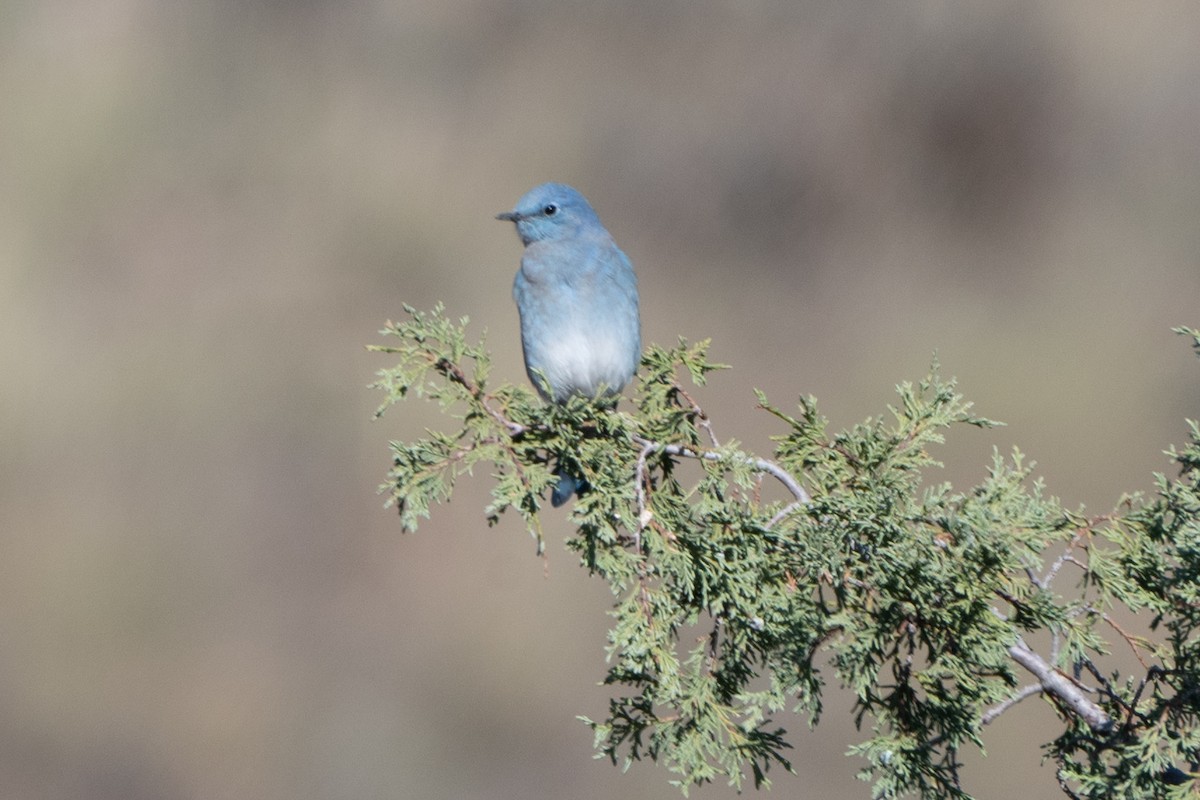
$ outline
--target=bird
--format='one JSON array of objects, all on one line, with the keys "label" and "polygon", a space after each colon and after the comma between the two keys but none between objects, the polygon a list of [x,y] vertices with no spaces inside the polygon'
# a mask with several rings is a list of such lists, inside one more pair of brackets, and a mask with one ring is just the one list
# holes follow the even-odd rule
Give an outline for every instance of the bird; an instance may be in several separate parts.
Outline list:
[{"label": "bird", "polygon": [[[617,245],[583,194],[568,185],[552,182],[536,186],[519,199],[512,210],[496,215],[496,219],[513,222],[524,249],[513,285],[513,297],[518,309],[525,367],[532,384],[545,401],[562,404],[574,395],[594,400],[619,393],[635,374],[642,352],[637,278],[629,259]],[[584,487],[583,481],[560,468],[550,502],[557,508]]]}]

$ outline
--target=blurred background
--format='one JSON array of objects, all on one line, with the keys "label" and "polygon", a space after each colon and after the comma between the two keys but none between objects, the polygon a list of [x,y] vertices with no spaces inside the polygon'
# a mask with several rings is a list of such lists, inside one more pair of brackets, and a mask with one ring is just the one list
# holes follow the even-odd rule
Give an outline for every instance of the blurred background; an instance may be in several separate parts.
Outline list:
[{"label": "blurred background", "polygon": [[[0,709],[0,796],[7,798],[677,798],[666,771],[641,763],[626,774],[592,758],[591,735],[574,715],[604,716],[603,647],[610,596],[564,551],[565,515],[549,511],[545,564],[515,518],[488,530],[481,517],[489,480],[478,474],[417,534],[405,537],[375,491],[389,465],[387,440],[416,436],[438,416],[416,404],[370,420],[383,395],[365,388],[388,358],[363,351],[404,302],[470,316],[496,352],[495,378],[524,381],[510,287],[521,249],[511,227],[491,218],[544,179],[567,181],[584,191],[639,270],[646,341],[712,337],[714,358],[734,365],[699,394],[722,435],[764,452],[777,425],[753,407],[755,386],[786,408],[812,393],[838,428],[883,411],[898,381],[923,377],[935,353],[981,413],[1009,427],[952,432],[942,477],[964,488],[981,480],[994,448],[1022,447],[1066,505],[1108,511],[1125,491],[1145,490],[1200,409],[1200,365],[1171,325],[1200,325],[1200,10],[1179,5],[996,2],[968,11],[950,3],[307,1],[7,0],[0,12]],[[988,757],[969,756],[966,786],[981,797],[1060,797],[1038,747],[1059,729],[1044,703],[1030,699],[988,729]],[[775,797],[860,798],[848,698],[833,691],[824,722],[811,734],[793,719],[796,777],[776,771]],[[734,791],[719,785],[694,796],[727,799]]]}]

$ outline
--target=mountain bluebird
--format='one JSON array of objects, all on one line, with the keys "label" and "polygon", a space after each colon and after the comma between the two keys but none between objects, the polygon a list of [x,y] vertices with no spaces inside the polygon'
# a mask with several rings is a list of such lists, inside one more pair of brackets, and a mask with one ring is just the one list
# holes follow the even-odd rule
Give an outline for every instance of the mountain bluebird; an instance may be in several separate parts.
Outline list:
[{"label": "mountain bluebird", "polygon": [[[637,280],[629,260],[615,243],[586,199],[576,190],[563,184],[547,183],[528,191],[510,212],[500,213],[496,218],[513,222],[525,248],[512,292],[518,307],[526,371],[541,397],[560,404],[573,395],[593,398],[619,393],[636,371],[641,351]],[[582,487],[582,481],[561,471],[551,499],[554,506],[561,505]]]}]

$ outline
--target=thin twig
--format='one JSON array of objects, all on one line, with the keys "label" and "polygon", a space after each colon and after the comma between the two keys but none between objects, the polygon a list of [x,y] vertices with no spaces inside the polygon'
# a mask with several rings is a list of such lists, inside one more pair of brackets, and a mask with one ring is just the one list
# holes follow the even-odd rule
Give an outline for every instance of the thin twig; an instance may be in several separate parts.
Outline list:
[{"label": "thin twig", "polygon": [[1107,513],[1088,520],[1085,525],[1078,528],[1067,545],[1063,553],[1053,562],[1040,582],[1033,581],[1044,589],[1056,576],[1058,572],[1065,563],[1072,563],[1087,571],[1087,566],[1074,557],[1074,551],[1083,539],[1088,538],[1095,527],[1111,520],[1112,516]]},{"label": "thin twig", "polygon": [[774,515],[767,523],[767,528],[772,529],[780,522],[792,513],[797,510],[804,507],[810,501],[806,500],[797,500],[790,503]]},{"label": "thin twig", "polygon": [[708,669],[709,675],[713,674],[719,661],[719,641],[722,619],[719,613],[713,617],[713,627],[710,636],[710,655]]},{"label": "thin twig", "polygon": [[500,424],[507,429],[510,434],[514,436],[524,433],[528,428],[524,425],[511,421],[502,414],[491,407],[487,400],[491,397],[483,389],[473,382],[457,364],[445,358],[439,358],[435,364],[436,369],[449,379],[465,388],[487,413]]},{"label": "thin twig", "polygon": [[1031,566],[1027,565],[1024,565],[1024,570],[1031,583],[1040,589],[1045,590],[1047,585],[1039,578]]},{"label": "thin twig", "polygon": [[1144,642],[1139,641],[1139,637],[1134,636],[1126,631],[1108,614],[1089,605],[1085,607],[1087,611],[1098,616],[1118,633],[1125,641],[1143,668],[1150,669],[1150,664],[1148,664],[1142,656],[1139,647],[1145,647]]},{"label": "thin twig", "polygon": [[[765,459],[737,454],[732,458],[739,458],[745,464],[758,471],[770,474],[782,483],[799,503],[804,504],[811,502],[809,495],[792,475],[777,464]],[[650,446],[650,450],[681,457],[717,462],[725,460],[731,456],[710,450],[702,450],[678,444],[662,444],[640,437],[635,437],[635,441],[644,446]]]},{"label": "thin twig", "polygon": [[1061,555],[1056,559],[1040,582],[1035,581],[1040,588],[1046,588],[1049,584],[1054,579],[1064,563],[1071,563],[1076,565],[1085,570],[1088,568],[1076,558],[1071,551],[1077,540],[1073,540],[1068,550]]},{"label": "thin twig", "polygon": [[636,498],[638,515],[636,529],[634,533],[636,551],[641,552],[641,532],[651,520],[654,514],[647,508],[646,493],[646,485],[648,480],[647,469],[647,458],[654,449],[653,443],[647,441],[643,446],[639,454],[636,465],[635,484]]},{"label": "thin twig", "polygon": [[1041,693],[1045,690],[1041,684],[1031,684],[1024,687],[1004,701],[988,709],[981,717],[981,724],[985,725],[989,724],[1010,708],[1030,696]]},{"label": "thin twig", "polygon": [[713,446],[719,448],[720,444],[716,436],[710,421],[707,415],[699,405],[683,387],[677,382],[673,384],[674,388],[687,402],[697,417],[698,423],[707,433]]}]

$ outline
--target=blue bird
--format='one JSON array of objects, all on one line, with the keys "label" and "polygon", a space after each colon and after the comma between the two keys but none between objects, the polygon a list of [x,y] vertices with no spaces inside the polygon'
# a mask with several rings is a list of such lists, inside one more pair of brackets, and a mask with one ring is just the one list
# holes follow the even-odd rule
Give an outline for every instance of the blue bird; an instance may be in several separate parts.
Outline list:
[{"label": "blue bird", "polygon": [[[546,183],[524,194],[512,211],[499,214],[496,219],[512,221],[525,248],[512,291],[518,308],[525,365],[533,385],[544,399],[560,404],[574,395],[592,399],[618,393],[636,372],[641,352],[639,305],[636,275],[627,256],[619,249],[586,199],[576,190],[563,184]],[[558,483],[551,495],[552,505],[559,506],[583,486],[582,481],[560,469]]]}]

